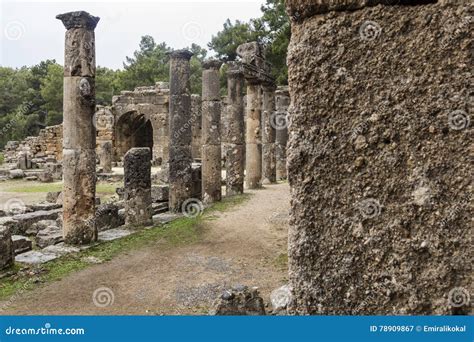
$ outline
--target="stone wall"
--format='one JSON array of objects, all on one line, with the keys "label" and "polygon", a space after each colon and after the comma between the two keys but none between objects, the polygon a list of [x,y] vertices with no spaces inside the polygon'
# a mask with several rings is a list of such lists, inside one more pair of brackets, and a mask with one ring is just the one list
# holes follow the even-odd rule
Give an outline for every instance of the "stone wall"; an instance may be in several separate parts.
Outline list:
[{"label": "stone wall", "polygon": [[48,158],[58,160],[62,160],[62,125],[55,125],[57,126],[52,126],[41,129],[37,137],[26,137],[23,141],[19,142],[12,141],[7,143],[4,150],[5,160],[6,163],[16,163],[20,153],[24,152],[28,154],[31,160],[35,161],[38,164],[45,163]]},{"label": "stone wall", "polygon": [[460,314],[469,312],[469,295],[472,291],[472,207],[470,203],[472,191],[472,169],[469,157],[472,146],[472,76],[473,8],[465,1],[449,1],[413,6],[387,6],[363,7],[368,1],[287,0],[287,8],[293,20],[291,41],[288,57],[291,100],[288,163],[289,181],[292,188],[292,212],[289,245],[290,284],[293,290],[292,312],[299,314]]}]

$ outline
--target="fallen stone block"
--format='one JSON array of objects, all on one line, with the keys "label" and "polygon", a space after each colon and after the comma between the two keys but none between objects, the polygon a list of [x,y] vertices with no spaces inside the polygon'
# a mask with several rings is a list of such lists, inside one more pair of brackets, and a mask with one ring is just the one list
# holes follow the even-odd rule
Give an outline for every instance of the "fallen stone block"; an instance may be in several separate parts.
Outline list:
[{"label": "fallen stone block", "polygon": [[27,181],[34,181],[38,180],[38,177],[36,176],[29,176],[24,179]]},{"label": "fallen stone block", "polygon": [[64,245],[66,244],[62,242],[55,245],[51,245],[46,247],[41,252],[55,254],[61,256],[73,253],[76,253],[80,251],[80,248],[79,248],[72,246]]},{"label": "fallen stone block", "polygon": [[161,185],[157,186],[153,186],[151,187],[151,191],[152,201],[155,202],[168,202],[169,198],[169,186],[167,185]]},{"label": "fallen stone block", "polygon": [[125,224],[124,216],[119,216],[119,207],[116,205],[111,203],[109,204],[100,205],[96,210],[95,221],[98,231],[103,231],[111,229],[116,228]]},{"label": "fallen stone block", "polygon": [[26,237],[25,236],[17,235],[13,235],[12,237],[12,241],[14,253],[16,255],[32,250],[32,241]]},{"label": "fallen stone block", "polygon": [[109,230],[98,233],[98,240],[106,242],[107,241],[111,241],[128,236],[128,235],[132,234],[132,232],[128,230],[117,228]]},{"label": "fallen stone block", "polygon": [[156,224],[165,224],[170,222],[181,217],[182,215],[177,213],[165,212],[167,213],[163,213],[156,215],[153,216],[153,223]]},{"label": "fallen stone block", "polygon": [[14,170],[10,170],[9,177],[12,179],[19,179],[24,178],[25,174],[23,170],[19,169],[12,169]]},{"label": "fallen stone block", "polygon": [[33,224],[43,220],[56,220],[61,212],[61,209],[54,209],[56,210],[44,211],[39,211],[28,213],[16,215],[12,217],[13,221],[5,224],[10,227],[12,234],[19,235],[24,235],[26,232]]},{"label": "fallen stone block", "polygon": [[13,253],[14,253],[12,240],[11,233],[9,228],[4,226],[0,226],[0,270],[7,268],[13,265]]},{"label": "fallen stone block", "polygon": [[43,230],[50,226],[56,226],[60,227],[56,220],[43,220],[38,222],[31,225],[26,231],[26,235],[31,236],[33,235],[36,236],[38,232]]},{"label": "fallen stone block", "polygon": [[163,202],[161,203],[152,203],[152,211],[153,215],[155,215],[167,212],[169,211],[169,207],[168,202]]},{"label": "fallen stone block", "polygon": [[37,251],[31,251],[24,253],[20,254],[15,257],[15,261],[20,263],[31,264],[41,264],[58,258],[60,256],[57,254],[49,252]]},{"label": "fallen stone block", "polygon": [[45,229],[38,232],[36,236],[36,245],[41,248],[44,248],[48,246],[54,245],[63,241],[63,236],[62,231],[59,227],[55,226],[50,226]]},{"label": "fallen stone block", "polygon": [[61,191],[57,191],[59,192],[48,192],[46,196],[46,201],[52,203],[56,203],[60,194],[61,194]]},{"label": "fallen stone block", "polygon": [[38,211],[48,211],[52,210],[59,209],[62,207],[60,204],[52,203],[37,203],[39,204],[27,205],[28,212],[29,211],[33,212]]},{"label": "fallen stone block", "polygon": [[46,183],[50,183],[54,181],[54,179],[52,173],[49,171],[45,171],[43,172],[38,174],[38,180],[41,182]]}]

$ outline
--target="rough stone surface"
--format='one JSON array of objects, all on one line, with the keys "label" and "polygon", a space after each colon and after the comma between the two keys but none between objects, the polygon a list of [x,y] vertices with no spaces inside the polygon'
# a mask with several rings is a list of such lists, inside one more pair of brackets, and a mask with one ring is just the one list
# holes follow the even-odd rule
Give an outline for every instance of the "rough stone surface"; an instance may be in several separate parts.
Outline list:
[{"label": "rough stone surface", "polygon": [[16,255],[29,251],[32,249],[32,241],[28,238],[24,236],[17,235],[13,235],[12,237],[12,241],[14,253]]},{"label": "rough stone surface", "polygon": [[99,232],[102,231],[112,229],[121,226],[125,224],[125,220],[119,214],[119,208],[116,204],[112,203],[106,203],[108,204],[99,205],[96,210],[95,223],[97,228]]},{"label": "rough stone surface", "polygon": [[118,228],[114,228],[116,229],[113,229],[101,232],[99,234],[98,240],[106,242],[107,241],[111,241],[125,237],[133,233],[132,232],[132,231],[124,229]]},{"label": "rough stone surface", "polygon": [[113,146],[111,141],[104,141],[99,144],[99,163],[100,167],[102,167],[104,173],[110,173],[112,170],[113,150]]},{"label": "rough stone surface", "polygon": [[265,315],[265,308],[263,299],[260,296],[257,288],[252,288],[250,289],[245,286],[237,286],[230,290],[226,290],[214,305],[214,308],[212,312],[213,315],[233,315],[237,316],[248,315],[248,316]]},{"label": "rough stone surface", "polygon": [[276,112],[274,120],[276,131],[275,151],[276,163],[276,176],[278,180],[283,180],[287,178],[286,153],[288,137],[288,108],[290,104],[290,100],[288,87],[278,87],[275,98],[276,106]]},{"label": "rough stone surface", "polygon": [[61,212],[62,211],[59,209],[48,211],[39,211],[28,213],[16,215],[11,218],[12,220],[9,222],[3,223],[11,229],[12,234],[19,235],[23,235],[27,230],[31,228],[32,225],[40,221],[45,220],[56,220]]},{"label": "rough stone surface", "polygon": [[170,210],[175,211],[180,211],[182,205],[187,199],[191,198],[192,178],[192,152],[191,145],[192,141],[191,122],[190,68],[189,61],[192,55],[191,51],[183,50],[179,50],[171,53],[170,67],[170,106],[169,111],[170,137],[169,160]]},{"label": "rough stone surface", "polygon": [[249,83],[247,85],[246,136],[245,134],[246,144],[246,184],[249,189],[255,189],[261,187],[262,175],[262,150],[261,115],[262,109],[261,86],[257,84]]},{"label": "rough stone surface", "polygon": [[63,241],[63,236],[60,227],[53,225],[54,226],[49,226],[46,228],[38,232],[36,236],[36,245],[41,248],[48,247],[46,246],[54,245]]},{"label": "rough stone surface", "polygon": [[272,121],[275,114],[275,87],[271,85],[263,86],[263,100],[262,123],[262,184],[267,184],[276,183],[276,167],[275,144],[276,134],[275,125]]},{"label": "rough stone surface", "polygon": [[[301,23],[293,23],[288,57],[291,100],[288,163],[289,180],[292,190],[292,208],[289,244],[290,285],[293,290],[292,312],[300,314],[371,314],[375,315],[406,314],[468,314],[469,304],[458,307],[450,305],[450,292],[459,287],[472,296],[471,230],[472,220],[472,167],[469,155],[472,148],[472,100],[472,27],[472,8],[455,1],[451,6],[432,5],[414,6],[380,6],[311,17]],[[297,1],[307,8],[313,1]],[[289,1],[290,11],[296,1]]]},{"label": "rough stone surface", "polygon": [[151,185],[151,152],[149,148],[133,148],[127,152],[124,159],[125,179],[124,189],[125,211],[125,224],[133,226],[148,225],[152,223],[152,208]]},{"label": "rough stone surface", "polygon": [[202,174],[202,193],[204,203],[211,203],[220,201],[222,196],[221,191],[221,170],[222,166],[221,157],[221,108],[220,93],[219,70],[222,63],[216,60],[203,61],[202,87],[203,91],[202,100]]},{"label": "rough stone surface", "polygon": [[64,84],[63,149],[64,182],[63,189],[63,232],[65,240],[68,244],[77,245],[89,244],[97,239],[97,230],[94,225],[95,205],[95,189],[96,177],[95,173],[96,155],[96,131],[93,121],[95,110],[95,39],[94,30],[99,20],[86,12],[81,11],[62,14],[57,16],[63,23],[67,30],[65,37]]},{"label": "rough stone surface", "polygon": [[168,202],[169,198],[169,186],[167,185],[161,185],[157,186],[152,186],[151,189],[151,193],[152,201],[155,202]]},{"label": "rough stone surface", "polygon": [[46,196],[46,201],[52,203],[56,203],[56,202],[58,198],[61,193],[60,191],[58,192],[48,192]]},{"label": "rough stone surface", "polygon": [[35,250],[20,254],[15,257],[15,261],[20,263],[31,264],[41,264],[57,259],[60,255],[53,252],[44,251],[33,251]]},{"label": "rough stone surface", "polygon": [[13,263],[13,259],[14,251],[10,229],[8,227],[0,226],[0,270],[10,267]]},{"label": "rough stone surface", "polygon": [[245,149],[244,110],[243,92],[244,90],[244,76],[239,64],[233,63],[229,63],[227,75],[228,79],[227,87],[228,89],[228,95],[227,100],[228,104],[225,112],[226,116],[224,118],[226,130],[225,138],[226,148],[225,154],[226,170],[226,196],[242,194],[244,190]]}]

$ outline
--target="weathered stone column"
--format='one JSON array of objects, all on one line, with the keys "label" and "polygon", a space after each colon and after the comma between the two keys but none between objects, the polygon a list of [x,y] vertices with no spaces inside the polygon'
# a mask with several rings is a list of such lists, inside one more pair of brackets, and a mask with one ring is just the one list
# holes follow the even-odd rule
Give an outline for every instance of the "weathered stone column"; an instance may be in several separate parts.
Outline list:
[{"label": "weathered stone column", "polygon": [[190,83],[189,79],[190,75],[190,68],[189,61],[193,54],[187,50],[178,50],[171,53],[170,68],[170,121],[169,172],[170,194],[169,206],[171,211],[179,212],[184,201],[191,198],[192,180],[192,154],[191,145],[192,141],[191,120],[191,104]]},{"label": "weathered stone column", "polygon": [[95,107],[95,40],[94,29],[100,19],[82,11],[58,15],[57,19],[61,20],[67,29],[65,39],[63,139],[63,162],[64,168],[63,203],[63,234],[66,243],[79,245],[91,243],[97,239],[97,230],[94,223],[95,209],[95,200],[96,132],[93,122]]},{"label": "weathered stone column", "polygon": [[192,147],[192,156],[193,160],[200,159],[202,158],[202,105],[201,96],[197,94],[191,94],[191,113]]},{"label": "weathered stone column", "polygon": [[202,195],[205,203],[212,203],[221,200],[221,171],[222,167],[221,162],[221,137],[220,124],[221,110],[219,74],[219,70],[222,63],[217,60],[208,60],[203,63],[202,88],[202,140],[203,144],[202,149]]},{"label": "weathered stone column", "polygon": [[260,95],[261,89],[261,85],[258,83],[254,83],[247,80],[247,94],[246,143],[246,184],[249,189],[255,189],[261,187],[262,173],[262,152],[261,129],[261,106],[262,100]]},{"label": "weathered stone column", "polygon": [[276,140],[275,144],[276,156],[276,176],[278,180],[282,180],[287,178],[286,155],[286,148],[288,137],[288,128],[287,121],[288,109],[290,102],[289,92],[288,87],[278,87],[275,98],[276,104],[276,115],[275,119],[276,125]]},{"label": "weathered stone column", "polygon": [[276,167],[275,144],[275,125],[274,121],[275,115],[275,85],[265,85],[263,88],[263,102],[262,125],[262,166],[262,183],[267,184],[276,183]]},{"label": "weathered stone column", "polygon": [[99,143],[99,165],[103,170],[104,173],[108,173],[112,172],[113,147],[111,141],[104,141]]},{"label": "weathered stone column", "polygon": [[132,148],[125,154],[124,161],[124,189],[125,211],[125,224],[133,226],[144,226],[152,224],[152,208],[151,185],[151,152],[149,148]]},{"label": "weathered stone column", "polygon": [[242,194],[244,190],[245,145],[244,130],[244,106],[243,91],[245,83],[243,71],[239,65],[235,63],[229,63],[227,75],[228,79],[228,104],[226,112],[227,114],[226,119],[227,134],[226,138],[227,142],[226,161],[226,196]]}]

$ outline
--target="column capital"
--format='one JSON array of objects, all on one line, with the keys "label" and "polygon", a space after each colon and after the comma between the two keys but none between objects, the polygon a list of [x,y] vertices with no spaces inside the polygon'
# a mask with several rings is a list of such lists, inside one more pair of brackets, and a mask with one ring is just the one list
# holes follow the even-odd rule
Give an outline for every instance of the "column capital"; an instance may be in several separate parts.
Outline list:
[{"label": "column capital", "polygon": [[182,59],[187,60],[189,61],[194,54],[190,51],[186,49],[182,49],[180,50],[175,50],[169,53],[170,58],[173,59]]},{"label": "column capital", "polygon": [[62,21],[67,30],[75,28],[84,28],[90,30],[94,30],[96,26],[100,19],[99,17],[91,16],[88,12],[82,11],[73,11],[75,12],[70,12],[62,14],[57,15],[56,18]]},{"label": "column capital", "polygon": [[227,63],[228,68],[227,71],[227,76],[230,77],[244,77],[244,72],[241,63],[234,61],[232,61]]},{"label": "column capital", "polygon": [[207,70],[211,69],[215,70],[219,70],[222,64],[223,63],[219,60],[215,59],[210,59],[203,61],[202,64],[203,69]]}]

